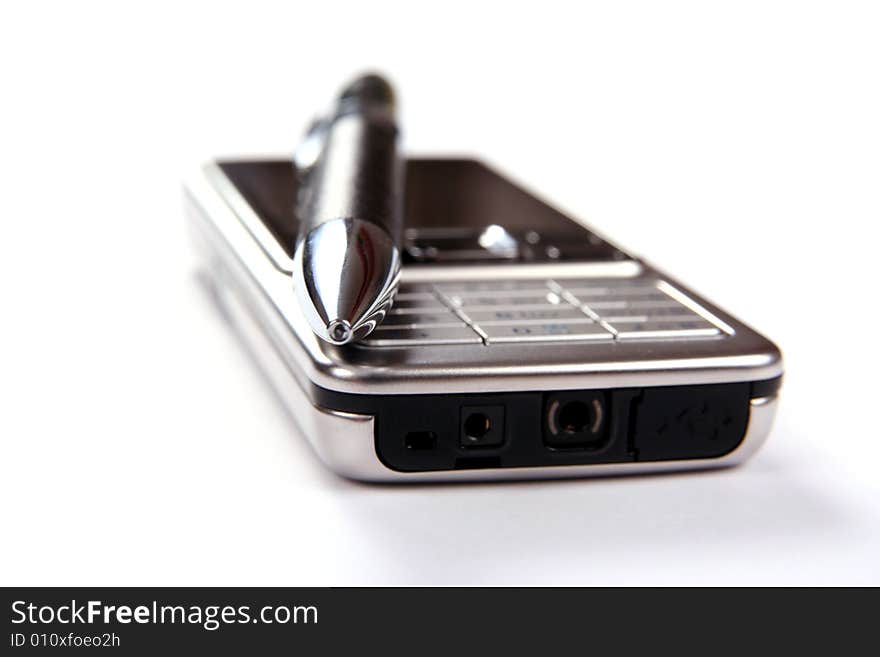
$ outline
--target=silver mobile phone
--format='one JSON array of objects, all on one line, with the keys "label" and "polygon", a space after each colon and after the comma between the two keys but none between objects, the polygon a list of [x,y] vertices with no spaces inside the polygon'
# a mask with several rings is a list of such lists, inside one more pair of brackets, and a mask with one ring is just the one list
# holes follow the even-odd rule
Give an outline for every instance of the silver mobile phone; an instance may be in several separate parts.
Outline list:
[{"label": "silver mobile phone", "polygon": [[297,304],[290,271],[299,228],[296,217],[297,175],[291,162],[283,159],[219,160],[205,164],[186,186],[188,214],[215,300],[259,361],[320,458],[335,471],[354,480],[413,481],[571,477],[708,468],[738,464],[754,452],[770,432],[782,375],[781,353],[773,343],[665,273],[632,256],[477,161],[461,159],[408,159],[405,167],[404,260],[399,291],[383,323],[362,342],[337,347],[315,337]]}]

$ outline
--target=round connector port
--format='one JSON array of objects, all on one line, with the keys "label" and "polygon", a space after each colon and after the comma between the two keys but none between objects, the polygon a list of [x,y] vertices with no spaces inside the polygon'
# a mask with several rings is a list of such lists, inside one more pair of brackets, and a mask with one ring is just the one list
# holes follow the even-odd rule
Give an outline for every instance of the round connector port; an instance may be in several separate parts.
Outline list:
[{"label": "round connector port", "polygon": [[478,441],[484,438],[489,432],[491,428],[491,421],[484,413],[473,413],[466,417],[464,424],[464,431],[466,437],[474,441]]},{"label": "round connector port", "polygon": [[555,448],[601,449],[605,447],[608,442],[606,399],[602,392],[569,392],[550,395],[547,399],[545,407],[545,426],[544,435],[546,445]]},{"label": "round connector port", "polygon": [[464,449],[497,449],[503,447],[505,435],[504,427],[505,407],[500,405],[488,406],[466,406],[461,408],[459,430],[459,446]]},{"label": "round connector port", "polygon": [[560,431],[571,434],[581,433],[586,430],[592,423],[593,416],[595,412],[591,414],[590,408],[582,402],[578,401],[571,401],[561,405],[558,411],[558,427]]}]

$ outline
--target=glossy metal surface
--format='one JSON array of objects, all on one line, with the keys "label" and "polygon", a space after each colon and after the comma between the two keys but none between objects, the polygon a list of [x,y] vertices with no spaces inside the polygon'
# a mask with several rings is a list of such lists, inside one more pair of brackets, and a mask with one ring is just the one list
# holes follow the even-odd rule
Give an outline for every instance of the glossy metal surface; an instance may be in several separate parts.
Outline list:
[{"label": "glossy metal surface", "polygon": [[635,341],[536,344],[525,349],[520,344],[458,344],[404,349],[337,347],[316,338],[290,288],[290,278],[278,249],[271,249],[271,238],[251,223],[259,220],[216,165],[210,162],[188,182],[189,193],[200,220],[210,225],[218,241],[216,250],[240,262],[241,276],[252,282],[247,291],[261,320],[284,347],[285,357],[296,363],[303,379],[328,389],[363,394],[403,394],[445,392],[495,392],[537,389],[576,389],[734,382],[772,378],[783,373],[780,351],[769,340],[670,277],[640,261],[590,264],[572,263],[504,266],[500,268],[441,266],[402,270],[402,280],[423,281],[435,274],[435,281],[472,280],[480,273],[490,282],[514,273],[519,281],[618,276],[622,286],[662,278],[712,316],[714,322],[731,328],[735,333],[723,339]]},{"label": "glossy metal surface", "polygon": [[[747,381],[778,376],[782,370],[781,357],[774,345],[731,316],[642,262],[608,263],[612,271],[571,263],[516,268],[520,285],[543,287],[542,280],[618,276],[624,286],[662,276],[673,287],[665,291],[693,310],[730,329],[731,334],[723,339],[572,344],[554,343],[530,346],[480,343],[398,349],[335,347],[315,337],[290,290],[290,275],[279,250],[271,246],[271,235],[248,223],[256,216],[214,164],[208,164],[188,182],[187,210],[196,239],[224,310],[321,459],[339,474],[358,480],[406,482],[574,477],[659,472],[732,466],[744,460],[760,446],[769,432],[777,404],[775,397],[753,400],[746,437],[737,449],[721,458],[572,466],[509,468],[408,473],[387,469],[375,455],[373,416],[324,410],[313,405],[305,391],[314,383],[333,390],[371,394],[510,391],[544,389],[577,389]],[[450,280],[474,280],[470,271],[467,276],[434,278],[439,289]],[[493,269],[485,279],[497,283],[501,270]],[[400,307],[411,306],[418,298],[401,298]]]},{"label": "glossy metal surface", "polygon": [[293,260],[293,280],[297,296],[311,328],[319,338],[336,346],[361,339],[381,321],[395,291],[400,271],[399,241],[401,228],[402,170],[397,151],[397,132],[391,88],[380,78],[368,76],[358,80],[343,92],[330,119],[313,125],[296,157],[302,178],[297,212],[302,222],[300,237]]},{"label": "glossy metal surface", "polygon": [[[209,256],[205,261],[213,268],[207,281],[218,307],[288,411],[289,416],[323,462],[340,475],[360,481],[405,483],[488,480],[508,480],[645,474],[730,467],[742,463],[762,445],[770,432],[777,405],[776,397],[752,399],[749,421],[743,442],[733,451],[719,458],[655,462],[630,462],[609,464],[440,471],[430,472],[403,472],[392,470],[383,465],[376,456],[374,441],[374,417],[368,415],[331,411],[314,406],[303,391],[302,382],[298,380],[298,367],[287,360],[278,343],[272,340],[236,288],[241,279],[225,270],[225,264]],[[198,241],[209,254],[213,252],[212,237],[201,227],[196,227]]]},{"label": "glossy metal surface", "polygon": [[293,262],[295,291],[305,317],[316,335],[333,344],[343,344],[366,337],[383,319],[398,286],[400,267],[399,252],[387,233],[376,224],[352,219],[338,219],[322,223],[307,234],[296,251]]}]

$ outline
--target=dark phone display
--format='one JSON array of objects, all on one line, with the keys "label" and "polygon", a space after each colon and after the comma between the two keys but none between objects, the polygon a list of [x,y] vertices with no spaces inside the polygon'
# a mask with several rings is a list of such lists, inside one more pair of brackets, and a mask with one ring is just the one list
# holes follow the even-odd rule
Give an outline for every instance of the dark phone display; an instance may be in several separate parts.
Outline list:
[{"label": "dark phone display", "polygon": [[[409,159],[406,165],[404,211],[404,262],[408,265],[447,263],[454,264],[576,261],[583,262],[609,261],[626,259],[625,255],[580,225],[478,162],[471,160]],[[289,255],[293,255],[299,230],[295,209],[297,194],[297,177],[292,163],[282,160],[221,162],[219,166],[264,222]]]}]

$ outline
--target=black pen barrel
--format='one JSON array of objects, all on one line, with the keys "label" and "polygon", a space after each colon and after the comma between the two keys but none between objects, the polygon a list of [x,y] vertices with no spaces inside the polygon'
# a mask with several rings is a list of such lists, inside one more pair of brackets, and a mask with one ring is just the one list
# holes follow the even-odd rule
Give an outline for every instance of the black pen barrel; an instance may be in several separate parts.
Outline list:
[{"label": "black pen barrel", "polygon": [[403,170],[398,150],[398,128],[396,123],[393,93],[389,84],[378,76],[370,75],[358,79],[343,91],[332,115],[324,127],[325,134],[322,152],[307,177],[307,197],[301,209],[302,235],[324,222],[336,219],[354,219],[371,222],[382,227],[398,245],[401,230]]},{"label": "black pen barrel", "polygon": [[402,223],[403,166],[398,153],[398,131],[395,119],[394,100],[390,85],[378,76],[364,76],[348,86],[341,95],[330,117],[318,124],[309,137],[319,139],[320,149],[303,174],[299,211],[301,224],[300,237],[294,257],[294,287],[305,315],[316,336],[339,346],[365,337],[383,320],[396,292],[400,271],[400,242]]}]

